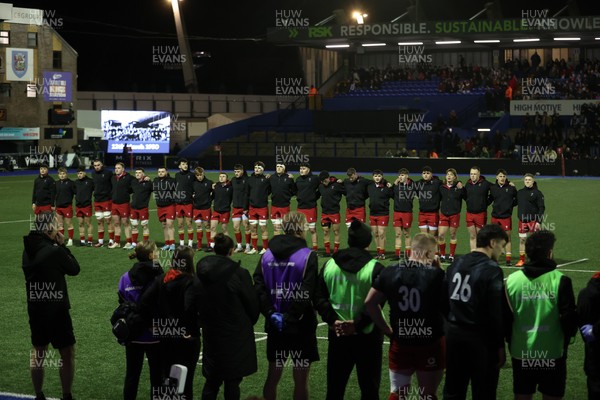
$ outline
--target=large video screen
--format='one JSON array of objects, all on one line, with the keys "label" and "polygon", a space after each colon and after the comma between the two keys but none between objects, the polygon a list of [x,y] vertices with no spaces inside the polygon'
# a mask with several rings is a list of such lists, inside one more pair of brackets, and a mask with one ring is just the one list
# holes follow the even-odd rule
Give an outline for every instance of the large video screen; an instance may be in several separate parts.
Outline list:
[{"label": "large video screen", "polygon": [[101,110],[101,124],[104,136],[104,140],[108,140],[107,153],[123,153],[124,146],[130,147],[133,154],[154,153],[169,153],[170,130],[171,124],[171,117],[170,113],[159,111],[133,111],[111,110]]}]

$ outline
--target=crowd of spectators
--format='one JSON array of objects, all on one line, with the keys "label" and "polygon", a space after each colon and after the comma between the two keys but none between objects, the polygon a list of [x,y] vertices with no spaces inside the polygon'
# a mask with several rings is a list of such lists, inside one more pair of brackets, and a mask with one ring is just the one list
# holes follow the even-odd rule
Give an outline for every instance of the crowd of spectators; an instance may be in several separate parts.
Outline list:
[{"label": "crowd of spectators", "polygon": [[[403,81],[436,81],[439,93],[463,93],[470,92],[476,88],[483,88],[487,96],[493,99],[502,99],[508,86],[512,87],[512,100],[545,98],[566,99],[592,99],[600,97],[600,60],[585,60],[579,63],[568,63],[563,59],[548,60],[543,66],[538,60],[539,56],[535,52],[530,63],[527,59],[508,60],[502,67],[483,67],[475,65],[466,65],[462,56],[459,66],[439,66],[428,64],[421,64],[414,66],[400,66],[381,69],[375,67],[354,69],[348,77],[337,84],[336,93],[347,93],[358,89],[380,90],[384,82]],[[523,85],[536,84],[536,80],[542,80],[548,90],[523,90]]]}]

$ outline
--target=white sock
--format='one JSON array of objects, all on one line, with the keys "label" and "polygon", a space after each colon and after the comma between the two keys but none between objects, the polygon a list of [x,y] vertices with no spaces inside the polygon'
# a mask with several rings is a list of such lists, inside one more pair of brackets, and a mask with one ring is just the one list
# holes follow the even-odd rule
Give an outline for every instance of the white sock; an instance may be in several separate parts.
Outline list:
[{"label": "white sock", "polygon": [[184,240],[180,240],[180,246],[184,246]]}]

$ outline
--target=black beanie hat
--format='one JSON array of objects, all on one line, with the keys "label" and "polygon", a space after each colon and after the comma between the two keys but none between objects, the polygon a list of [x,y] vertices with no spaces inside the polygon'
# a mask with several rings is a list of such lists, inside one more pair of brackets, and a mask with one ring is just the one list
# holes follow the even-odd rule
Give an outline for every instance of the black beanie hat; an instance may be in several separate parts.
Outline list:
[{"label": "black beanie hat", "polygon": [[351,247],[363,248],[367,248],[370,244],[372,240],[372,233],[370,227],[358,220],[353,220],[348,230],[348,245]]},{"label": "black beanie hat", "polygon": [[319,181],[321,181],[321,182],[326,179],[330,177],[328,171],[323,170],[325,171],[321,171],[319,175]]}]

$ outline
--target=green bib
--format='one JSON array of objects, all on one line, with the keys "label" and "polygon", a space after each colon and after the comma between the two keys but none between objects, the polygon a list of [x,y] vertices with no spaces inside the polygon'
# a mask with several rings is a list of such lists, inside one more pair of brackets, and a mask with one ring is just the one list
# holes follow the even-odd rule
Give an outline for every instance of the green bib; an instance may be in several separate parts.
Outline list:
[{"label": "green bib", "polygon": [[[371,260],[359,271],[355,274],[342,270],[332,258],[324,267],[324,279],[330,294],[330,302],[333,308],[336,312],[340,320],[353,320],[364,311],[364,302],[372,284],[372,275],[374,267],[377,262],[375,259]],[[370,333],[373,329],[374,325],[371,323],[364,328],[362,332],[366,334]]]},{"label": "green bib", "polygon": [[556,269],[531,280],[521,271],[517,271],[509,276],[506,283],[506,290],[514,318],[512,329],[512,340],[510,346],[511,355],[517,359],[556,359],[563,356],[564,336],[561,328],[558,307],[558,290],[562,273]]}]

